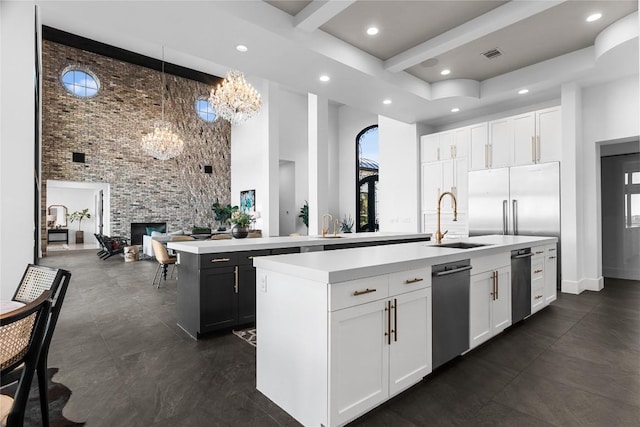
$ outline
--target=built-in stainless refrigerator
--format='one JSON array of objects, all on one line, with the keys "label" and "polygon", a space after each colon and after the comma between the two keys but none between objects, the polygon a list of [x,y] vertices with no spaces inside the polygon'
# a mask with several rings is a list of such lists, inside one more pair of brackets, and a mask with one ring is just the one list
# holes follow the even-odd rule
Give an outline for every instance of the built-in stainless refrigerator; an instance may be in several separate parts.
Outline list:
[{"label": "built-in stainless refrigerator", "polygon": [[[468,194],[469,236],[493,234],[502,234],[544,236],[554,236],[560,239],[560,171],[558,162],[469,172]],[[558,243],[558,261],[560,261],[560,247]],[[561,267],[558,263],[558,274]]]}]

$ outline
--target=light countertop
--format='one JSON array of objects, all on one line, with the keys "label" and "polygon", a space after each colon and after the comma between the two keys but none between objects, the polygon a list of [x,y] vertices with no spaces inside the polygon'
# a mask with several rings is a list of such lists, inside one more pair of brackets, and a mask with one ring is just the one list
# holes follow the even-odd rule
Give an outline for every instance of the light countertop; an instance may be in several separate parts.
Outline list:
[{"label": "light countertop", "polygon": [[353,233],[339,234],[337,239],[330,233],[328,237],[316,236],[295,236],[273,237],[215,240],[203,240],[168,242],[167,247],[176,251],[197,254],[204,254],[241,251],[297,247],[303,247],[324,246],[349,243],[398,240],[424,238],[432,236],[427,233],[410,233],[372,232],[368,233]]},{"label": "light countertop", "polygon": [[254,267],[325,283],[334,283],[368,277],[454,261],[547,244],[557,243],[557,237],[492,235],[446,241],[442,243],[464,242],[479,243],[488,245],[470,249],[457,249],[440,247],[433,242],[419,242],[338,250],[333,251],[259,257],[254,259]]}]

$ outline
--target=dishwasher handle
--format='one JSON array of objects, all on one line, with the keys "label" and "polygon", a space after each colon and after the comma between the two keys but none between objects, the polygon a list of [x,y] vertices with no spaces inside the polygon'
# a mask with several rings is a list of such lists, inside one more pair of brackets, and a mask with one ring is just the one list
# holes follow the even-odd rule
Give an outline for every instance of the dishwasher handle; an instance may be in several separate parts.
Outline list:
[{"label": "dishwasher handle", "polygon": [[516,259],[526,258],[534,256],[534,253],[526,253],[524,254],[516,255],[511,258]]},{"label": "dishwasher handle", "polygon": [[470,270],[473,269],[471,265],[461,267],[452,269],[439,272],[433,273],[434,276],[438,277],[457,273]]}]

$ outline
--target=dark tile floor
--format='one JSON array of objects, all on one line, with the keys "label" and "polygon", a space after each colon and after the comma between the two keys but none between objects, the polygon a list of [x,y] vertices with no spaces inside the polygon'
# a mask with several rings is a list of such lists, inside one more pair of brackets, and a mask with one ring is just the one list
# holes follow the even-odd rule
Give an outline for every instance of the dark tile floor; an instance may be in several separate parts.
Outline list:
[{"label": "dark tile floor", "polygon": [[[60,368],[53,380],[69,387],[73,394],[63,412],[66,418],[93,426],[294,426],[299,424],[255,389],[255,349],[229,332],[216,334],[199,341],[192,340],[175,325],[176,280],[169,280],[158,289],[150,286],[157,263],[150,261],[124,263],[120,256],[101,262],[92,251],[51,253],[42,264],[70,269],[73,276],[49,354],[49,366]],[[472,352],[445,365],[419,384],[352,423],[356,426],[428,426],[449,425],[480,426],[640,426],[640,282],[613,280],[605,281],[605,289],[599,293],[586,292],[578,296],[562,294],[555,303]]]}]

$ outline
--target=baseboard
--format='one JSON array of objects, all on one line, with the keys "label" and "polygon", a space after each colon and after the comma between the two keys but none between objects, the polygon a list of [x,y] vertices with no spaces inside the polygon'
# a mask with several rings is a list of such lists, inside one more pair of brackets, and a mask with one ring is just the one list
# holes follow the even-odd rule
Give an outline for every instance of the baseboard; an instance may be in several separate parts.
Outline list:
[{"label": "baseboard", "polygon": [[579,294],[586,290],[591,291],[601,291],[604,287],[604,280],[602,276],[598,278],[584,278],[577,281],[562,280],[561,285],[561,292],[566,293],[578,295]]},{"label": "baseboard", "polygon": [[640,271],[638,270],[610,268],[603,268],[603,275],[606,277],[619,279],[634,280],[640,280]]}]

